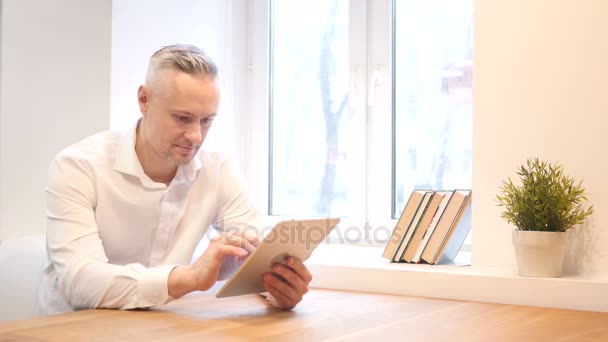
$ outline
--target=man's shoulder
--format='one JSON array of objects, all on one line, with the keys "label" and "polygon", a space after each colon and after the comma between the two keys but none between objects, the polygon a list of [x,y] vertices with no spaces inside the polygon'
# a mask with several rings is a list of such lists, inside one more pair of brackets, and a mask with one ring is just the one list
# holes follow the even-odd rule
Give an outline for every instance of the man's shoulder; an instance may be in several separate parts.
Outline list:
[{"label": "man's shoulder", "polygon": [[242,179],[243,177],[239,162],[229,155],[221,152],[210,150],[200,150],[197,157],[200,161],[202,174],[205,174],[209,176],[224,178],[225,177],[237,179]]},{"label": "man's shoulder", "polygon": [[224,153],[215,150],[201,149],[197,155],[197,157],[200,161],[201,167],[208,170],[213,169],[219,170],[226,168],[233,168],[234,160],[230,157]]},{"label": "man's shoulder", "polygon": [[197,153],[197,157],[203,165],[220,165],[224,162],[226,161],[227,157],[223,154],[217,151],[209,150],[200,148],[202,149]]},{"label": "man's shoulder", "polygon": [[104,131],[85,138],[80,141],[66,147],[56,155],[55,160],[66,160],[66,159],[82,161],[86,161],[94,163],[102,163],[114,158],[118,148],[124,138],[124,133],[116,131]]}]

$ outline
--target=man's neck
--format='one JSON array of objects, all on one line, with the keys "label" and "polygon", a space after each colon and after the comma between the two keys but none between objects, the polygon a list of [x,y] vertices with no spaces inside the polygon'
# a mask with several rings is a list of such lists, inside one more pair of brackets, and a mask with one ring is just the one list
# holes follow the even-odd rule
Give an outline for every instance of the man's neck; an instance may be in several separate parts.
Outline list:
[{"label": "man's neck", "polygon": [[144,172],[149,178],[158,183],[163,183],[169,186],[177,171],[177,165],[176,165],[165,159],[160,157],[153,149],[145,138],[145,136],[142,131],[141,120],[136,127],[136,136],[135,151]]}]

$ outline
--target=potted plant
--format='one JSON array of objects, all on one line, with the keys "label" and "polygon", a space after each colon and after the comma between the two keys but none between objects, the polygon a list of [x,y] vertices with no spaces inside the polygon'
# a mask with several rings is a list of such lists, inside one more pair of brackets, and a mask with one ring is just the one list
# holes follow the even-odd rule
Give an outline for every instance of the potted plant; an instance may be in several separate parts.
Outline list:
[{"label": "potted plant", "polygon": [[593,205],[585,209],[583,205],[587,200],[582,182],[575,183],[574,179],[565,175],[562,165],[549,163],[538,158],[530,158],[525,165],[520,166],[517,173],[520,177],[521,185],[516,185],[510,178],[502,184],[501,193],[497,195],[498,205],[505,208],[501,216],[516,227],[512,236],[517,260],[519,275],[524,276],[549,277],[557,277],[561,275],[563,261],[568,237],[567,230],[585,221],[593,212]]}]

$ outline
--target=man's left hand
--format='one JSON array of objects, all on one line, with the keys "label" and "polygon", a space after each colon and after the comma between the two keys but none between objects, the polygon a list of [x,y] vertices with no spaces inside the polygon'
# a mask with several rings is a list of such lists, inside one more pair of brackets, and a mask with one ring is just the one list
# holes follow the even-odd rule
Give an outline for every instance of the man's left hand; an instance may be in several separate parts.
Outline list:
[{"label": "man's left hand", "polygon": [[312,279],[312,276],[301,260],[293,257],[288,257],[285,264],[275,264],[273,267],[273,273],[266,273],[264,276],[264,285],[270,296],[268,298],[271,305],[277,308],[289,310],[294,308],[302,299],[304,294],[308,292],[308,285]]}]

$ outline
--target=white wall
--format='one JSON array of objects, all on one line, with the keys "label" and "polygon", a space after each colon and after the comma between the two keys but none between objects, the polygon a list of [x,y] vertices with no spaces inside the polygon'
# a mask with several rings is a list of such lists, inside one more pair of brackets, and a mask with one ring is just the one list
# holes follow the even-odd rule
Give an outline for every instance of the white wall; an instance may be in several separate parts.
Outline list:
[{"label": "white wall", "polygon": [[475,1],[474,102],[474,159],[473,171],[474,205],[473,228],[473,263],[477,266],[494,266],[515,268],[515,261],[511,241],[512,228],[499,217],[500,211],[494,199],[503,179],[516,176],[516,166],[533,156],[563,163],[567,172],[577,180],[583,180],[595,209],[592,220],[576,234],[567,265],[568,272],[593,276],[608,276],[608,261],[606,247],[608,243],[608,160],[606,156],[608,117],[608,41],[605,36],[608,31],[608,2],[601,0],[578,1],[552,0],[531,1],[523,0],[499,1]]},{"label": "white wall", "polygon": [[111,2],[103,0],[3,0],[2,5],[1,51],[0,154],[0,239],[44,232],[44,186],[46,182],[46,170],[53,156],[64,147],[85,137],[108,128],[110,84]]},{"label": "white wall", "polygon": [[204,49],[216,62],[220,70],[220,85],[222,89],[222,98],[218,116],[204,146],[211,149],[221,151],[234,159],[238,159],[237,153],[235,113],[240,111],[239,103],[242,97],[238,95],[243,78],[238,68],[244,69],[246,54],[239,51],[246,50],[244,32],[238,31],[245,13],[237,13],[245,8],[243,0],[228,1],[216,0],[181,0],[176,2],[160,0],[113,1],[112,35],[111,114],[110,125],[112,129],[123,129],[132,126],[141,115],[137,103],[137,88],[143,83],[149,57],[162,46],[178,43],[187,43],[194,44]]}]

